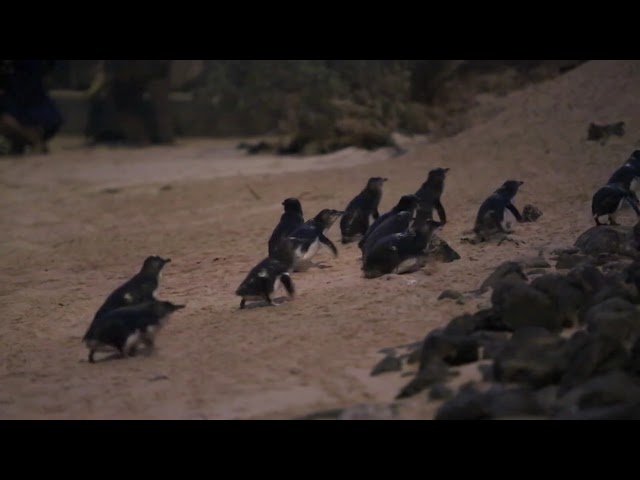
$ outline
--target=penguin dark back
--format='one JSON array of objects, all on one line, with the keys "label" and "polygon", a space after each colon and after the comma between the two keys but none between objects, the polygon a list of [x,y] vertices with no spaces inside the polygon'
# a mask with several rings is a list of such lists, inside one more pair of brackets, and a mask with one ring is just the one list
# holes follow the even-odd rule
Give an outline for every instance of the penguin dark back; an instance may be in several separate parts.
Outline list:
[{"label": "penguin dark back", "polygon": [[110,294],[96,313],[94,319],[110,311],[121,307],[133,305],[152,300],[154,292],[158,288],[161,272],[165,265],[171,261],[171,259],[158,256],[150,256],[145,259],[139,272],[126,282],[118,287]]},{"label": "penguin dark back", "polygon": [[[268,305],[273,306],[274,295],[280,285],[284,287],[290,297],[295,296],[295,287],[289,273],[293,265],[285,264],[277,258],[271,257],[267,257],[252,268],[235,292],[236,295],[241,297],[240,309],[244,309],[247,301],[265,301]],[[278,249],[279,254],[289,247],[282,241],[279,245],[283,250]]]},{"label": "penguin dark back", "polygon": [[414,215],[418,205],[418,197],[413,194],[405,195],[401,197],[396,205],[390,210],[382,215],[372,223],[363,238],[359,241],[358,246],[361,250],[364,248],[365,243],[370,235],[384,222],[390,217],[405,211],[410,212],[412,216]]},{"label": "penguin dark back", "polygon": [[443,225],[447,222],[446,213],[441,202],[441,197],[443,193],[445,179],[450,169],[441,167],[430,170],[427,179],[415,193],[419,200],[417,216],[424,220],[433,219],[433,210],[437,210],[440,221]]},{"label": "penguin dark back", "polygon": [[340,221],[341,237],[342,244],[346,244],[360,239],[365,235],[371,223],[380,217],[378,210],[382,195],[383,184],[389,179],[382,177],[371,177],[368,181],[366,187],[356,196],[349,202]]},{"label": "penguin dark back", "polygon": [[301,225],[304,224],[304,220],[302,208],[300,201],[296,198],[291,197],[284,200],[282,204],[284,207],[284,212],[281,216],[279,222],[273,230],[268,242],[268,252],[270,256],[274,253],[274,251],[278,246],[281,239],[285,238]]},{"label": "penguin dark back", "polygon": [[486,240],[496,232],[511,233],[506,227],[505,218],[505,210],[510,211],[514,216],[518,222],[522,222],[522,216],[512,202],[524,182],[517,180],[507,180],[486,199],[482,203],[478,211],[473,230],[482,240]]},{"label": "penguin dark back", "polygon": [[94,363],[94,353],[115,350],[123,357],[135,355],[139,347],[144,347],[148,352],[152,351],[155,345],[155,339],[157,334],[172,313],[186,306],[156,299],[130,306],[121,307],[110,311],[99,317],[95,318],[84,336],[83,341],[89,350],[89,362]]}]

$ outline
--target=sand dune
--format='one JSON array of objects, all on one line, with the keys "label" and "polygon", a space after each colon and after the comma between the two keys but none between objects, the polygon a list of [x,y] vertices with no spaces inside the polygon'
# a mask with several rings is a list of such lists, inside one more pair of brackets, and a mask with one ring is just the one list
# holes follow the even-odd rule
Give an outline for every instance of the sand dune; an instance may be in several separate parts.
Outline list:
[{"label": "sand dune", "polygon": [[[387,404],[409,379],[401,373],[368,376],[384,347],[414,343],[458,313],[475,310],[482,299],[462,305],[436,298],[443,289],[473,290],[503,260],[549,252],[553,247],[572,244],[576,236],[591,225],[590,196],[640,143],[640,61],[592,61],[562,76],[498,98],[483,96],[474,127],[434,144],[414,143],[405,155],[395,157],[389,149],[371,153],[351,149],[323,157],[298,158],[243,155],[231,141],[202,140],[140,150],[55,148],[51,155],[0,160],[0,249],[4,266],[0,274],[0,356],[0,419],[195,419],[288,418],[361,403]],[[360,274],[357,246],[340,246],[337,260],[325,250],[317,255],[327,267],[293,275],[299,294],[295,300],[273,308],[238,309],[239,299],[232,294],[251,267],[266,255],[268,237],[281,213],[281,200],[294,195],[301,199],[306,218],[325,208],[342,209],[371,176],[388,176],[380,210],[391,208],[402,194],[416,191],[432,167],[450,167],[443,200],[449,221],[442,234],[463,258],[451,264],[432,264],[415,274],[366,280]],[[110,291],[138,270],[143,258],[153,254],[170,257],[157,296],[186,304],[159,336],[157,352],[151,356],[88,365],[86,350],[80,341],[93,314]],[[472,223],[479,203],[509,177],[525,181],[515,205],[535,204],[545,213],[537,223],[519,225],[516,234],[525,244],[471,245],[458,241]],[[589,122],[610,123],[625,120],[627,134],[602,144],[586,141]],[[398,403],[399,418],[430,418],[437,404],[421,395]],[[337,224],[329,235],[337,242],[339,235]],[[629,210],[618,221],[633,222]]]}]

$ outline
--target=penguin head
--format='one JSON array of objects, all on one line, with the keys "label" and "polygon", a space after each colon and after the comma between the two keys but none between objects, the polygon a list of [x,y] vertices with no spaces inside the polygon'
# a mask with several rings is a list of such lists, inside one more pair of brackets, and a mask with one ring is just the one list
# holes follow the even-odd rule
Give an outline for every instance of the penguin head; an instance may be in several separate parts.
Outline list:
[{"label": "penguin head", "polygon": [[505,194],[511,198],[516,195],[519,189],[524,183],[523,181],[513,180],[506,180],[499,190],[500,192]]},{"label": "penguin head", "polygon": [[444,180],[447,174],[450,169],[448,168],[439,168],[441,167],[433,169],[428,173],[428,180]]},{"label": "penguin head", "polygon": [[370,190],[380,190],[383,188],[383,184],[388,180],[388,178],[382,177],[371,177],[368,181],[367,186],[366,188]]},{"label": "penguin head", "polygon": [[291,197],[286,199],[281,203],[284,207],[284,211],[287,212],[298,213],[302,215],[302,209],[300,201],[297,198]]},{"label": "penguin head", "polygon": [[163,258],[159,256],[150,256],[145,259],[142,268],[142,272],[153,273],[158,273],[161,271],[165,264],[171,262],[171,258]]},{"label": "penguin head", "polygon": [[637,170],[640,170],[640,150],[635,150],[630,156],[626,163],[632,167]]},{"label": "penguin head", "polygon": [[325,229],[331,227],[339,217],[340,217],[346,212],[332,209],[323,209],[314,219],[319,222],[323,225]]},{"label": "penguin head", "polygon": [[417,207],[419,199],[416,195],[412,194],[409,195],[405,195],[401,197],[396,208],[400,211],[406,211],[413,212]]}]

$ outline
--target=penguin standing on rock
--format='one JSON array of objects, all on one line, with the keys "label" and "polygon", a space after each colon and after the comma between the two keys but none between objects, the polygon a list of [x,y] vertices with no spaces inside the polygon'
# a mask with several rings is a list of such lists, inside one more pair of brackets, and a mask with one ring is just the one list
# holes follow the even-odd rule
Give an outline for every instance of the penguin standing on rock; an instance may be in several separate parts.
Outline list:
[{"label": "penguin standing on rock", "polygon": [[98,318],[108,312],[119,308],[153,300],[154,298],[153,294],[158,287],[162,269],[168,263],[172,261],[168,257],[167,259],[157,256],[149,256],[145,260],[140,271],[129,280],[112,292],[95,314],[94,318]]},{"label": "penguin standing on rock", "polygon": [[415,194],[419,200],[418,209],[416,216],[420,222],[433,219],[433,209],[437,211],[442,226],[447,222],[445,210],[441,202],[441,198],[444,188],[444,182],[447,174],[450,168],[435,168],[429,172],[427,179],[421,186]]},{"label": "penguin standing on rock", "polygon": [[274,306],[273,299],[274,294],[282,284],[291,299],[295,296],[295,288],[290,273],[293,269],[294,255],[291,242],[286,237],[280,240],[278,245],[274,247],[274,254],[269,256],[253,267],[236,291],[235,293],[242,298],[240,305],[240,309],[244,309],[247,301],[266,301],[268,305]]},{"label": "penguin standing on rock", "polygon": [[314,217],[299,227],[292,233],[288,237],[291,242],[294,256],[294,271],[301,271],[310,266],[310,262],[322,245],[326,246],[333,253],[334,257],[338,257],[338,251],[334,244],[326,235],[328,231],[338,218],[344,214],[344,212],[331,209],[324,209]]},{"label": "penguin standing on rock", "polygon": [[349,203],[340,221],[340,227],[342,236],[341,240],[343,244],[347,244],[362,238],[366,233],[371,223],[379,218],[378,208],[382,197],[382,192],[383,184],[389,179],[380,177],[373,177],[368,180],[366,187],[354,198]]},{"label": "penguin standing on rock", "polygon": [[599,217],[606,215],[608,216],[610,225],[618,225],[616,221],[616,216],[619,209],[624,201],[635,210],[636,215],[640,218],[640,210],[638,204],[638,198],[631,190],[627,189],[622,185],[618,183],[610,183],[597,191],[592,198],[592,214],[597,227],[603,224],[599,222]]},{"label": "penguin standing on rock", "polygon": [[414,194],[402,196],[396,205],[390,210],[382,215],[374,221],[358,244],[358,246],[362,251],[367,238],[385,221],[390,217],[402,212],[410,212],[413,217],[418,204],[418,198]]},{"label": "penguin standing on rock", "polygon": [[371,279],[390,273],[400,274],[416,272],[426,264],[427,252],[433,233],[442,227],[442,223],[430,219],[414,224],[407,232],[390,235],[381,239],[366,253],[362,269],[366,278]]},{"label": "penguin standing on rock", "polygon": [[286,237],[304,223],[303,213],[300,201],[296,198],[287,198],[281,203],[284,207],[284,212],[281,216],[280,221],[274,229],[268,243],[268,251],[270,257],[273,254],[281,239]]},{"label": "penguin standing on rock", "polygon": [[512,202],[520,187],[524,181],[508,180],[482,203],[477,214],[473,230],[483,241],[487,239],[493,234],[498,232],[507,233],[511,233],[506,224],[505,219],[505,210],[510,211],[519,223],[523,221],[522,216]]},{"label": "penguin standing on rock", "polygon": [[153,300],[112,310],[94,319],[82,340],[89,349],[89,362],[94,364],[94,356],[96,352],[117,350],[123,358],[137,354],[137,348],[144,345],[149,353],[154,347],[155,338],[158,332],[164,325],[170,314],[185,307],[185,305],[179,305],[166,301]]}]

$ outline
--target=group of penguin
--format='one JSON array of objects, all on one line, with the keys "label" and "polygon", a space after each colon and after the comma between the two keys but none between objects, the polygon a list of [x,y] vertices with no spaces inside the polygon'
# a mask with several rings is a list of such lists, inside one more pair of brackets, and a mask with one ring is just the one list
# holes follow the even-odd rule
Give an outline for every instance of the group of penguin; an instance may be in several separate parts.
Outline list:
[{"label": "group of penguin", "polygon": [[[247,301],[265,301],[269,305],[274,305],[273,296],[281,284],[292,298],[295,294],[295,287],[290,273],[305,271],[313,264],[311,260],[324,244],[336,258],[339,252],[326,233],[340,217],[341,243],[346,244],[358,241],[358,246],[362,253],[362,269],[364,277],[370,279],[391,273],[402,274],[417,271],[425,265],[431,240],[434,233],[442,228],[447,222],[446,213],[441,201],[446,176],[450,168],[436,168],[430,171],[426,180],[415,193],[403,195],[392,209],[380,216],[378,209],[382,197],[383,185],[389,179],[381,177],[371,177],[363,190],[350,201],[344,211],[323,208],[316,216],[305,222],[300,201],[296,198],[288,198],[283,201],[284,212],[273,230],[268,242],[268,256],[252,268],[236,291],[236,295],[241,297],[240,309],[244,309]],[[523,181],[508,180],[482,203],[478,212],[474,229],[478,235],[487,237],[496,232],[509,232],[505,218],[505,210],[510,211],[518,222],[523,218],[512,202]],[[433,219],[434,211],[438,213],[439,221]]]},{"label": "group of penguin", "polygon": [[[344,211],[325,209],[305,222],[301,203],[296,197],[283,200],[284,212],[268,240],[268,256],[252,268],[235,293],[241,297],[240,309],[244,309],[247,301],[266,301],[268,305],[274,305],[274,294],[281,284],[291,298],[296,292],[290,273],[304,271],[313,265],[312,259],[323,245],[337,258],[339,250],[326,235],[339,217],[342,244],[357,242],[362,254],[362,269],[364,278],[374,278],[391,273],[399,274],[413,272],[424,266],[433,234],[448,222],[441,200],[448,168],[436,168],[430,171],[426,180],[415,193],[401,196],[396,205],[381,216],[378,211],[386,178],[374,177],[369,179],[364,189],[349,202]],[[171,314],[186,306],[156,299],[154,293],[158,287],[163,267],[172,260],[150,255],[145,259],[140,271],[110,294],[97,311],[83,339],[89,351],[89,362],[94,363],[95,352],[117,351],[122,358],[135,355],[141,350],[147,353],[153,351],[156,335]],[[624,164],[615,170],[605,186],[595,193],[592,200],[592,214],[597,227],[601,216],[608,215],[610,225],[616,225],[616,213],[624,203],[629,204],[640,218],[640,203],[634,191],[640,178],[640,150],[635,150]],[[482,242],[497,233],[511,233],[507,211],[519,222],[525,221],[512,201],[524,182],[517,180],[507,180],[479,206],[473,230]],[[439,221],[433,219],[434,211],[438,213]]]},{"label": "group of penguin", "polygon": [[615,170],[607,182],[605,186],[596,191],[592,199],[592,213],[596,226],[601,226],[600,217],[607,215],[610,225],[617,225],[616,216],[620,208],[625,204],[630,206],[635,212],[638,217],[640,217],[640,203],[637,196],[636,191],[640,185],[638,181],[640,177],[640,150],[635,150],[626,161],[626,162]]},{"label": "group of penguin", "polygon": [[[327,236],[329,230],[340,217],[341,240],[344,245],[357,241],[362,254],[362,269],[366,278],[375,278],[388,273],[406,273],[416,271],[424,265],[432,235],[446,223],[446,215],[441,199],[448,168],[435,168],[429,172],[427,179],[415,193],[402,196],[394,207],[382,215],[378,212],[383,186],[387,178],[371,177],[362,191],[350,201],[344,211],[323,208],[315,217],[305,221],[301,204],[297,198],[288,198],[283,201],[284,212],[268,240],[268,256],[252,268],[235,293],[241,297],[240,309],[245,308],[246,301],[266,301],[268,305],[274,305],[274,294],[281,284],[291,298],[295,295],[295,287],[290,273],[304,271],[313,265],[312,259],[323,245],[337,258],[339,250]],[[94,364],[96,352],[117,352],[121,358],[152,352],[156,336],[171,314],[186,306],[155,298],[162,270],[172,260],[150,255],[145,259],[140,271],[110,294],[99,308],[82,340],[89,350],[89,362]],[[522,181],[508,180],[483,202],[478,212],[474,230],[479,233],[493,231],[506,231],[504,219],[505,209],[511,211],[519,222],[522,218],[512,201]],[[439,221],[432,220],[434,210],[438,213]]]}]

